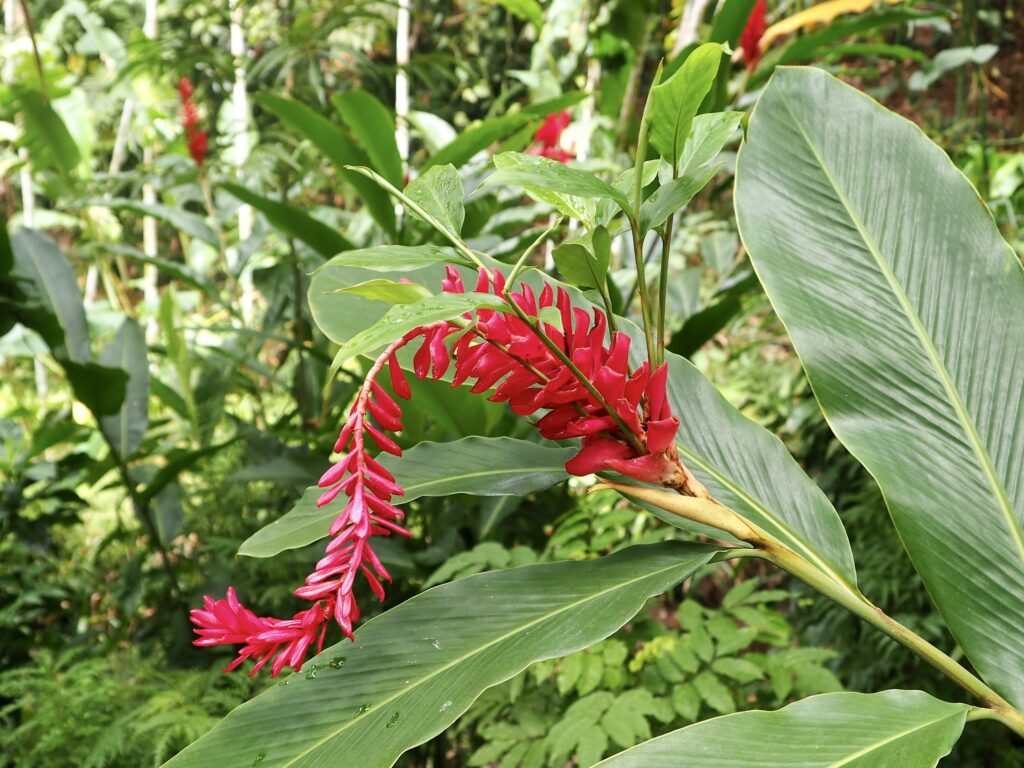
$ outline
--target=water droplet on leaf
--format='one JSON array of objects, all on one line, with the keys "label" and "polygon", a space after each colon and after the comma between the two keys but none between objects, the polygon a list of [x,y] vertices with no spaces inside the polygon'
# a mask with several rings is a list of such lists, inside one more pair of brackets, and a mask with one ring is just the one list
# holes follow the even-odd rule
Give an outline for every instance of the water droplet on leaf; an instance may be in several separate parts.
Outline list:
[{"label": "water droplet on leaf", "polygon": [[346,660],[346,656],[340,656],[331,659],[328,666],[333,669],[340,669]]},{"label": "water droplet on leaf", "polygon": [[441,706],[439,710],[440,712],[444,712],[448,710],[452,705],[454,703],[450,700],[446,700]]},{"label": "water droplet on leaf", "polygon": [[397,710],[386,723],[386,728],[390,728],[394,726],[397,722],[400,716],[400,714]]},{"label": "water droplet on leaf", "polygon": [[257,756],[254,761],[252,765],[257,766],[261,764],[264,760],[266,756],[266,751],[261,751]]},{"label": "water droplet on leaf", "polygon": [[371,705],[364,703],[358,709],[356,715],[361,715],[368,711]]}]

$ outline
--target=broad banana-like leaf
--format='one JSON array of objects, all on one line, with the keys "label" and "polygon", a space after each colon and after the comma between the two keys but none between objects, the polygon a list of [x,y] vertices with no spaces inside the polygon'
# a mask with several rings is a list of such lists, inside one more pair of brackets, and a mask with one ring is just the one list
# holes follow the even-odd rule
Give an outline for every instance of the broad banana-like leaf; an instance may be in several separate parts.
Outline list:
[{"label": "broad banana-like leaf", "polygon": [[948,754],[962,732],[969,705],[943,702],[922,692],[893,690],[871,694],[844,692],[810,697],[773,712],[744,712],[704,721],[646,742],[600,762],[597,768],[724,768],[728,766],[752,768],[933,768],[941,758]]},{"label": "broad banana-like leaf", "polygon": [[295,674],[237,709],[204,736],[166,764],[170,767],[269,768],[358,765],[362,768],[388,768],[406,750],[435,736],[458,718],[484,689],[510,678],[535,661],[569,654],[608,636],[635,615],[646,599],[678,584],[708,562],[717,549],[699,544],[669,542],[628,548],[597,560],[536,565],[478,575],[433,588],[368,622],[356,632],[354,644],[343,640],[306,664],[305,673]]},{"label": "broad banana-like leaf", "polygon": [[788,329],[833,432],[877,479],[901,537],[928,590],[964,652],[986,682],[1018,708],[1024,707],[1024,338],[1024,271],[973,186],[918,128],[820,70],[788,67],[777,71],[754,112],[737,171],[737,210],[741,233],[763,286]]}]

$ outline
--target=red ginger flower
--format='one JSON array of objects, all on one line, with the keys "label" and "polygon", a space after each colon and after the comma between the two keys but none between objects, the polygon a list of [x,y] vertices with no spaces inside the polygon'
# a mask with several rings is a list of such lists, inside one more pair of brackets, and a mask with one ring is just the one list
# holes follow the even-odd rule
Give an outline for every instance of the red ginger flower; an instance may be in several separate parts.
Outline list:
[{"label": "red ginger flower", "polygon": [[[343,492],[349,501],[330,527],[328,550],[296,595],[315,603],[289,620],[261,618],[239,604],[232,589],[224,601],[206,597],[204,609],[192,611],[192,621],[198,626],[196,645],[244,644],[228,671],[250,658],[257,659],[252,675],[275,657],[270,671],[274,677],[286,666],[298,670],[315,638],[321,648],[327,623],[332,616],[348,638],[361,613],[353,595],[355,579],[360,573],[378,599],[385,599],[383,584],[391,578],[372,548],[371,537],[410,533],[398,523],[404,515],[390,500],[404,493],[391,474],[368,453],[366,437],[382,451],[401,456],[401,448],[385,433],[401,431],[401,407],[377,381],[386,365],[394,394],[408,400],[411,391],[394,354],[403,346],[423,337],[413,360],[413,373],[419,378],[440,379],[454,362],[453,388],[471,381],[471,393],[492,391],[489,400],[508,403],[513,412],[523,417],[545,411],[535,424],[546,439],[582,438],[580,451],[565,465],[569,473],[582,476],[609,469],[639,480],[670,486],[692,496],[708,494],[679,462],[673,442],[680,422],[671,412],[666,393],[667,367],[663,364],[652,373],[647,362],[631,371],[628,360],[631,337],[616,331],[607,344],[607,318],[597,307],[590,313],[571,304],[569,294],[546,283],[539,296],[527,284],[507,297],[526,317],[537,317],[545,307],[558,310],[560,328],[543,322],[542,330],[583,375],[575,374],[524,319],[509,312],[481,308],[464,316],[461,322],[441,322],[412,330],[385,350],[371,368],[335,444],[335,453],[348,452],[321,477],[319,506],[329,505]],[[481,270],[475,290],[503,295],[504,275]],[[465,292],[460,273],[450,266],[442,285],[445,292]]]},{"label": "red ginger flower", "polygon": [[565,164],[574,158],[574,153],[562,149],[559,145],[562,134],[571,122],[571,117],[568,111],[549,114],[536,132],[534,138],[535,144],[528,149],[529,154],[539,155]]},{"label": "red ginger flower", "polygon": [[755,68],[763,53],[760,46],[760,42],[767,28],[765,0],[756,0],[739,41],[743,59],[751,71]]},{"label": "red ginger flower", "polygon": [[181,122],[186,132],[186,141],[190,155],[197,166],[201,166],[208,152],[209,144],[208,135],[206,131],[198,127],[199,121],[198,111],[192,99],[194,89],[189,77],[183,77],[179,82],[177,87],[181,100]]}]

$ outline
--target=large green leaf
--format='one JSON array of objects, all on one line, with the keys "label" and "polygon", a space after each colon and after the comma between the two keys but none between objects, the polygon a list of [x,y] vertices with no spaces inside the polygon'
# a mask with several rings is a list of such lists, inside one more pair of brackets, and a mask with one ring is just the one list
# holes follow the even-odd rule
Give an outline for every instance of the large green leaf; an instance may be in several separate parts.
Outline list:
[{"label": "large green leaf", "polygon": [[235,197],[261,212],[270,224],[287,235],[303,242],[325,257],[331,257],[341,252],[352,250],[356,247],[337,230],[315,219],[305,212],[286,203],[275,201],[252,192],[237,184],[229,182],[221,182],[220,187]]},{"label": "large green leaf", "polygon": [[598,763],[601,768],[725,768],[729,766],[751,768],[932,768],[951,750],[963,729],[969,705],[943,702],[919,691],[895,690],[872,694],[834,693],[810,697],[773,712],[749,711],[712,719],[658,737]]},{"label": "large green leaf", "polygon": [[185,234],[215,247],[219,245],[216,233],[200,216],[189,212],[180,207],[172,207],[157,203],[148,204],[135,200],[124,198],[98,198],[88,201],[89,205],[102,206],[117,210],[128,210],[143,216],[150,216],[166,223]]},{"label": "large green leaf", "polygon": [[340,176],[355,189],[375,220],[388,232],[393,235],[397,232],[394,206],[386,192],[362,175],[347,170],[346,166],[369,164],[369,156],[356,146],[341,128],[301,102],[270,95],[256,96],[257,103],[272,113],[286,125],[306,138],[333,163]]},{"label": "large green leaf", "polygon": [[80,364],[91,363],[92,356],[82,297],[72,265],[51,239],[34,230],[20,230],[10,238],[14,257],[14,268],[9,272],[19,298],[15,311],[20,322],[41,335],[56,357]]},{"label": "large green leaf", "polygon": [[[474,576],[431,589],[367,623],[357,631],[354,644],[344,642],[327,649],[307,666],[321,665],[314,674],[296,675],[234,711],[210,732],[166,764],[171,768],[210,766],[248,768],[259,758],[259,768],[338,766],[356,762],[363,768],[388,768],[406,750],[438,734],[459,717],[483,690],[511,677],[535,661],[566,655],[608,636],[636,614],[647,598],[674,586],[707,563],[716,550],[702,545],[667,541],[656,545],[631,547],[598,560],[535,565]],[[334,658],[339,669],[327,666]]]},{"label": "large green leaf", "polygon": [[673,168],[678,168],[683,152],[683,147],[690,133],[691,124],[701,104],[713,85],[722,57],[723,49],[719,43],[707,43],[697,48],[671,77],[652,88],[650,96],[652,102],[648,112],[650,124],[650,143]]},{"label": "large green leaf", "polygon": [[403,186],[403,163],[396,143],[394,120],[387,108],[374,96],[366,91],[355,89],[334,95],[333,104],[368,156],[374,169],[392,184],[398,187]]},{"label": "large green leaf", "polygon": [[737,206],[742,236],[770,300],[787,326],[832,430],[877,479],[902,540],[936,604],[965,653],[984,679],[1017,707],[1024,707],[1024,488],[1024,272],[972,185],[916,126],[819,70],[782,68],[773,78],[752,117],[748,144],[741,150],[737,180]]},{"label": "large green leaf", "polygon": [[[383,454],[377,458],[394,476],[406,493],[393,501],[402,505],[423,496],[444,496],[462,493],[480,496],[522,496],[544,490],[568,478],[564,465],[573,453],[572,449],[553,447],[507,437],[494,438],[474,436],[447,443],[420,443],[399,457]],[[282,551],[307,545],[327,536],[330,524],[340,511],[336,503],[322,509],[316,507],[316,500],[324,490],[311,486],[288,513],[249,537],[239,548],[238,554],[256,557],[271,557]]]},{"label": "large green leaf", "polygon": [[139,447],[148,425],[148,368],[147,347],[143,331],[135,319],[125,318],[113,340],[100,352],[99,362],[107,366],[120,369],[127,375],[126,389],[124,399],[117,413],[100,419],[100,425],[118,456],[123,459],[132,455]]}]

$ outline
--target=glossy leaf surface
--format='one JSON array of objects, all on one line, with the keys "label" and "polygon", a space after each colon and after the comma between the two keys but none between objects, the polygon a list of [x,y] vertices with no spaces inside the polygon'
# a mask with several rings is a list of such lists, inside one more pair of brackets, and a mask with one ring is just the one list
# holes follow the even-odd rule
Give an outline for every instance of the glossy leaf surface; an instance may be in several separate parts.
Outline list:
[{"label": "glossy leaf surface", "polygon": [[[673,587],[708,562],[716,550],[705,545],[669,542],[632,547],[596,560],[535,565],[474,576],[428,590],[367,623],[355,633],[355,643],[341,642],[306,664],[315,674],[298,674],[243,705],[167,764],[172,768],[215,765],[221,768],[249,768],[260,754],[259,768],[338,766],[356,760],[362,768],[387,768],[406,750],[431,738],[456,720],[483,690],[513,676],[535,661],[569,654],[608,636],[635,615],[647,598]],[[327,666],[335,658],[338,669]]]},{"label": "glossy leaf surface", "polygon": [[779,69],[755,110],[738,168],[737,205],[741,232],[761,281],[789,332],[833,431],[877,479],[902,540],[936,604],[969,660],[991,686],[1018,707],[1024,706],[1024,518],[1024,271],[971,184],[917,127],[820,70]]}]

